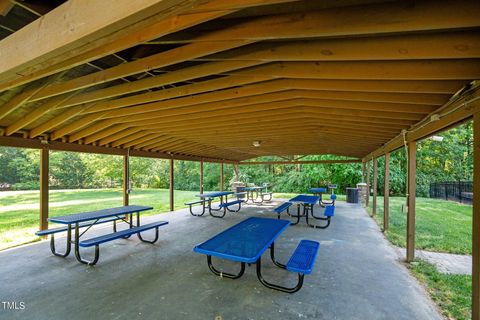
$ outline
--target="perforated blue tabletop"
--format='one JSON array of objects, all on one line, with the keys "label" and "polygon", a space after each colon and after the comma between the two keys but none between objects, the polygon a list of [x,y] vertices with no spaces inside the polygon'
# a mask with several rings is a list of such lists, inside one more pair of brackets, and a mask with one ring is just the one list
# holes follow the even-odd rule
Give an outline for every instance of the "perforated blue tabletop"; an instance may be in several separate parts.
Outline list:
[{"label": "perforated blue tabletop", "polygon": [[266,187],[259,186],[255,186],[253,187],[244,187],[243,190],[246,191],[251,191],[260,190],[266,188]]},{"label": "perforated blue tabletop", "polygon": [[219,197],[232,194],[234,193],[231,191],[221,191],[219,192],[212,192],[200,194],[195,195],[196,197],[205,198],[212,198]]},{"label": "perforated blue tabletop", "polygon": [[325,193],[327,192],[326,188],[310,188],[309,191],[311,193]]},{"label": "perforated blue tabletop", "polygon": [[212,238],[196,246],[193,250],[195,252],[227,259],[240,262],[251,263],[255,263],[260,257],[270,246],[281,233],[290,225],[290,221],[275,219],[251,217],[237,224],[218,234]]},{"label": "perforated blue tabletop", "polygon": [[106,209],[88,212],[81,213],[62,216],[47,219],[51,222],[63,224],[70,224],[87,221],[110,217],[114,216],[127,214],[149,210],[153,210],[153,207],[132,205],[130,206],[125,206]]},{"label": "perforated blue tabletop", "polygon": [[289,200],[291,202],[301,202],[307,204],[314,205],[319,202],[320,197],[316,196],[306,195],[299,195]]}]

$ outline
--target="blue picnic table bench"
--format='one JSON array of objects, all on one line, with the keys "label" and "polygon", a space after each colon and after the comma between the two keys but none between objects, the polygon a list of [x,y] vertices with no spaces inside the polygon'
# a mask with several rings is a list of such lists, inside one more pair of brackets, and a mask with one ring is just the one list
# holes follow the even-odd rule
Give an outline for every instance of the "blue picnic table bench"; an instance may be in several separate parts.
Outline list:
[{"label": "blue picnic table bench", "polygon": [[[218,276],[233,279],[238,279],[245,273],[245,264],[256,264],[256,269],[257,277],[264,286],[276,290],[289,293],[293,293],[301,289],[304,279],[304,275],[312,272],[313,267],[319,246],[319,242],[308,240],[301,240],[294,252],[286,264],[282,264],[275,259],[275,247],[274,242],[291,223],[286,220],[280,220],[265,218],[251,217],[229,228],[206,241],[194,247],[193,251],[207,256],[207,264],[212,273]],[[262,256],[267,249],[270,249],[270,257],[273,263],[278,267],[298,274],[298,281],[296,285],[290,288],[271,283],[266,281],[262,273],[261,260]],[[236,274],[220,271],[212,264],[212,257],[227,259],[240,263],[240,271]]]},{"label": "blue picnic table bench", "polygon": [[[155,243],[158,239],[159,235],[158,228],[169,223],[165,221],[159,221],[142,225],[140,223],[140,212],[154,209],[152,207],[132,205],[74,214],[49,218],[50,222],[62,224],[62,227],[53,228],[36,232],[36,235],[41,236],[51,235],[50,246],[51,250],[54,255],[62,257],[66,257],[70,254],[72,244],[74,244],[75,256],[79,262],[90,265],[94,265],[98,262],[99,256],[99,245],[103,243],[123,238],[128,238],[135,233],[142,242]],[[93,226],[108,222],[113,222],[113,233],[106,234],[88,239],[84,240],[79,239]],[[66,244],[66,248],[64,253],[57,252],[55,248],[55,234],[67,231]],[[95,255],[92,261],[86,260],[81,257],[80,251],[80,247],[90,247],[95,245]],[[142,239],[141,233],[151,229],[155,229],[155,238],[151,240]],[[116,225],[117,221],[128,223],[128,228],[124,230],[118,231]],[[133,213],[136,213],[136,225],[134,225],[133,218]],[[72,240],[72,229],[74,232],[74,240]],[[86,228],[81,234],[79,230]]]},{"label": "blue picnic table bench", "polygon": [[[201,199],[190,202],[185,203],[185,205],[188,205],[190,213],[194,216],[202,216],[208,208],[209,213],[212,217],[219,218],[223,218],[227,211],[232,212],[238,212],[241,208],[241,204],[245,201],[238,198],[235,200],[228,200],[228,196],[235,193],[231,191],[220,191],[216,192],[211,192],[194,195]],[[203,210],[199,213],[193,212],[193,205],[201,204]],[[215,198],[220,198],[220,203],[217,207],[213,207],[212,203]],[[219,211],[223,211],[223,214],[219,215],[214,214],[213,212],[217,212]],[[238,205],[237,209],[232,209],[229,207]]]},{"label": "blue picnic table bench", "polygon": [[[305,217],[307,225],[313,228],[325,229],[330,225],[331,219],[334,215],[335,207],[334,205],[326,205],[323,210],[323,216],[318,216],[314,214],[314,206],[320,201],[320,197],[316,196],[306,195],[298,195],[286,202],[273,209],[277,214],[279,220],[281,213],[286,212],[288,216],[296,218],[296,222],[291,222],[292,225],[295,225],[299,223],[301,217]],[[314,224],[310,223],[309,216],[317,220],[326,221],[326,224],[322,225]],[[297,214],[290,213],[289,209],[293,204],[297,204]],[[300,210],[303,206],[303,211]]]},{"label": "blue picnic table bench", "polygon": [[330,200],[323,200],[323,194],[327,192],[327,189],[325,188],[319,187],[321,188],[310,188],[309,191],[311,193],[319,196],[319,202],[318,202],[320,206],[324,207],[328,205],[334,205],[337,197],[333,192],[333,188],[334,190],[336,187],[336,185],[330,185],[329,186],[330,189],[330,186],[335,186],[331,188],[332,192],[333,193],[329,195]]}]

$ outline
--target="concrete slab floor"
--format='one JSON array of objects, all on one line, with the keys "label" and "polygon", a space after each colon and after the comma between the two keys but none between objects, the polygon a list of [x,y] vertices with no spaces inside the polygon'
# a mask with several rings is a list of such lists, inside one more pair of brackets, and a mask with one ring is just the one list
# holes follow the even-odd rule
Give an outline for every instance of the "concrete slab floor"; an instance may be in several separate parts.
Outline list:
[{"label": "concrete slab floor", "polygon": [[[78,263],[72,255],[65,259],[51,256],[48,240],[0,253],[0,302],[24,303],[24,310],[10,310],[0,303],[0,319],[273,319],[442,319],[422,288],[397,260],[395,253],[372,220],[360,206],[339,202],[330,228],[323,230],[308,228],[302,219],[299,225],[289,227],[276,242],[276,252],[279,261],[286,261],[301,239],[312,239],[322,242],[312,275],[305,276],[304,288],[294,294],[287,294],[263,287],[257,279],[254,266],[248,267],[243,277],[236,280],[218,278],[209,271],[205,256],[192,252],[194,246],[232,225],[250,216],[276,217],[271,210],[276,203],[260,206],[248,205],[238,213],[229,213],[221,220],[209,216],[193,217],[185,209],[174,212],[144,218],[143,222],[158,220],[168,220],[170,224],[161,228],[159,242],[154,245],[142,243],[136,238],[111,242],[100,246],[100,262],[92,268]],[[293,286],[298,276],[275,267],[272,263],[265,263],[264,276],[270,281]],[[235,263],[215,260],[216,265],[232,272],[239,268]],[[103,227],[92,232],[100,234],[111,230]]]}]

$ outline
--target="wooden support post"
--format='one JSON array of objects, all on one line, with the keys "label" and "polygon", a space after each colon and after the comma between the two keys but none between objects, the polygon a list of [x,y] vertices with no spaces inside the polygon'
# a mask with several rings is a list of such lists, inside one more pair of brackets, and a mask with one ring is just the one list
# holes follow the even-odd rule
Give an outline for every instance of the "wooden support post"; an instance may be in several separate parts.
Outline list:
[{"label": "wooden support post", "polygon": [[366,176],[365,178],[366,172],[366,164],[363,160],[362,165],[362,182],[365,182],[366,180]]},{"label": "wooden support post", "polygon": [[170,159],[169,168],[170,166],[169,175],[169,193],[170,207],[170,211],[174,211],[174,159]]},{"label": "wooden support post", "polygon": [[234,163],[233,165],[235,176],[235,181],[239,181],[239,172],[238,163]]},{"label": "wooden support post", "polygon": [[415,256],[415,216],[416,194],[416,141],[408,142],[408,175],[407,198],[408,205],[407,210],[407,244],[406,261],[409,262],[413,261]]},{"label": "wooden support post", "polygon": [[129,194],[130,190],[129,177],[129,156],[128,154],[123,156],[123,205],[128,207],[129,203]]},{"label": "wooden support post", "polygon": [[384,183],[384,206],[383,227],[383,231],[385,231],[388,229],[389,215],[389,187],[390,165],[390,153],[386,153],[385,156],[385,162]]},{"label": "wooden support post", "polygon": [[375,216],[377,212],[377,200],[378,174],[378,160],[379,159],[375,158],[373,160],[373,192],[372,211],[372,216]]},{"label": "wooden support post", "polygon": [[202,195],[203,191],[203,160],[200,160],[200,192]]},{"label": "wooden support post", "polygon": [[48,229],[49,204],[49,150],[46,146],[40,150],[40,230],[44,230]]},{"label": "wooden support post", "polygon": [[366,165],[366,177],[367,191],[366,206],[368,209],[369,204],[370,194],[370,161],[368,161]]},{"label": "wooden support post", "polygon": [[473,201],[472,230],[472,316],[472,320],[480,320],[480,113],[475,113],[473,119],[473,128],[474,126],[473,135],[474,142],[473,144],[474,148],[473,153],[474,153],[473,182]]},{"label": "wooden support post", "polygon": [[222,161],[220,164],[220,191],[224,191],[224,164]]}]

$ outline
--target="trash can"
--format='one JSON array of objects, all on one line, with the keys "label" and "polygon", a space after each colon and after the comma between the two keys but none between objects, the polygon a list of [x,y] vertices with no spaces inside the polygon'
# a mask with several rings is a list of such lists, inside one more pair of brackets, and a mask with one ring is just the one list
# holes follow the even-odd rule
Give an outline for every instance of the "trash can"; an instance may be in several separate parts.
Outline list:
[{"label": "trash can", "polygon": [[346,199],[347,203],[358,203],[358,188],[346,188]]}]

